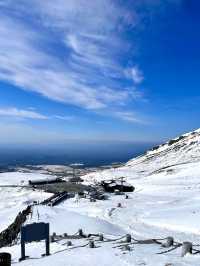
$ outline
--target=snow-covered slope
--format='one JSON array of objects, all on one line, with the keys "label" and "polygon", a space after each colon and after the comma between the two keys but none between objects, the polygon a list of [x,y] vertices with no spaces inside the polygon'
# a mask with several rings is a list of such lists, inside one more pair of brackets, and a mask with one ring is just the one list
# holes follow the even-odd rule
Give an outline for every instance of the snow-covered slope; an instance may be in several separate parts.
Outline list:
[{"label": "snow-covered slope", "polygon": [[143,177],[159,172],[168,172],[173,171],[167,168],[174,166],[188,164],[200,161],[200,128],[198,130],[188,133],[176,138],[171,140],[164,144],[153,148],[153,149],[146,152],[145,154],[135,158],[126,163],[125,166],[117,169],[111,169],[100,172],[88,174],[85,178],[85,182],[91,182],[98,181],[102,179],[108,179],[116,177],[117,178],[123,176],[128,178],[131,183],[136,178]]},{"label": "snow-covered slope", "polygon": [[181,136],[175,139],[173,139],[162,145],[155,147],[144,155],[136,158],[129,161],[126,165],[132,168],[137,167],[141,163],[144,171],[158,170],[170,166],[180,164],[184,164],[192,162],[200,161],[200,129],[195,131]]},{"label": "snow-covered slope", "polygon": [[[101,180],[125,176],[128,182],[134,185],[136,189],[134,193],[129,193],[129,198],[125,199],[124,195],[110,195],[109,200],[92,202],[87,199],[70,199],[56,207],[39,206],[34,208],[33,213],[27,222],[45,221],[50,223],[50,231],[60,234],[67,233],[75,233],[79,228],[83,228],[86,233],[102,233],[111,238],[129,233],[136,238],[142,239],[153,238],[161,238],[173,235],[176,241],[191,241],[196,244],[200,244],[200,145],[200,129],[182,136],[156,148],[139,157],[131,160],[123,167],[96,172],[83,176],[85,183],[95,183]],[[69,265],[73,266],[86,265],[107,266],[112,265],[121,266],[138,265],[159,266],[169,265],[178,266],[200,266],[200,255],[189,255],[182,258],[180,248],[162,255],[155,254],[161,251],[158,245],[133,245],[132,252],[125,252],[116,247],[116,243],[111,242],[97,243],[97,249],[90,249],[86,246],[88,239],[74,241],[72,249],[66,247],[62,241],[51,244],[51,257],[40,258],[43,248],[43,243],[32,243],[27,245],[27,252],[31,259],[19,264],[26,266],[36,265],[53,266]],[[20,201],[24,205],[27,201],[47,196],[45,193],[27,191],[23,188],[0,188],[0,196],[2,200],[0,207],[0,222],[4,228],[11,220],[5,216],[12,217],[13,208],[8,209],[9,205],[14,206],[15,201],[20,208]],[[22,173],[4,174],[0,175],[0,185],[9,183],[20,184],[23,179],[25,184],[29,177]],[[20,245],[2,248],[0,252],[7,251],[13,255],[13,262],[17,264],[20,256]],[[120,201],[122,208],[116,207]]]}]

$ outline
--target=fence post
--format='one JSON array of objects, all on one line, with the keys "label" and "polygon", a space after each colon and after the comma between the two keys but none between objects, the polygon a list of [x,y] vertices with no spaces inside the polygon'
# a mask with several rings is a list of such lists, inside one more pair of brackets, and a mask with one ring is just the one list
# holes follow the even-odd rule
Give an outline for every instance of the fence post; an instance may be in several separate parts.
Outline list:
[{"label": "fence post", "polygon": [[100,234],[99,237],[99,241],[104,241],[104,237],[103,234]]},{"label": "fence post", "polygon": [[188,253],[192,254],[192,243],[190,242],[183,242],[182,247],[182,251],[181,256],[183,257]]},{"label": "fence post", "polygon": [[93,240],[90,240],[89,243],[89,248],[95,248],[95,245]]},{"label": "fence post", "polygon": [[131,241],[131,235],[129,234],[126,235],[126,240],[124,240],[128,243],[132,242]]},{"label": "fence post", "polygon": [[72,242],[71,241],[67,241],[67,246],[69,246],[67,247],[72,246]]},{"label": "fence post", "polygon": [[162,246],[167,248],[173,246],[174,242],[174,241],[173,237],[167,237],[166,240],[166,242],[162,244]]},{"label": "fence post", "polygon": [[84,230],[80,229],[78,230],[78,234],[80,237],[84,237],[83,231]]},{"label": "fence post", "polygon": [[11,254],[7,253],[0,253],[0,266],[11,266]]}]

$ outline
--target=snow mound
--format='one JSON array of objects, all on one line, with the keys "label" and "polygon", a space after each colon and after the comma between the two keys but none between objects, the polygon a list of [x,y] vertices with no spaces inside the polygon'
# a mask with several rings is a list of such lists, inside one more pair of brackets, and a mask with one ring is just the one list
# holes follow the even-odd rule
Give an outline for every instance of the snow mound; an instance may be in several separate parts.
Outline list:
[{"label": "snow mound", "polygon": [[39,221],[46,222],[50,223],[50,229],[51,233],[56,232],[57,234],[61,234],[66,233],[71,235],[76,233],[80,227],[87,234],[96,234],[101,233],[109,235],[113,235],[117,236],[125,234],[125,231],[117,225],[112,224],[107,221],[103,220],[98,217],[89,217],[86,215],[71,211],[65,208],[57,207],[52,208],[47,206],[38,206],[34,208],[32,217],[29,221],[29,223],[38,222],[38,214],[39,216]]}]

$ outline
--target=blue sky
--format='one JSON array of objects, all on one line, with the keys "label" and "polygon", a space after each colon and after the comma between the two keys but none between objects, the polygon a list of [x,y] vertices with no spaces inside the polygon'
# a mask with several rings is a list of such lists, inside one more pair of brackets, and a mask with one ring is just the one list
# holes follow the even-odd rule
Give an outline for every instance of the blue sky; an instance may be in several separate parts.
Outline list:
[{"label": "blue sky", "polygon": [[85,0],[28,0],[0,0],[0,143],[8,144],[63,143],[73,140],[83,141],[110,141],[159,142],[199,127],[200,110],[199,106],[200,94],[199,88],[200,80],[200,45],[199,18],[200,4],[192,0],[95,0],[91,1]]}]

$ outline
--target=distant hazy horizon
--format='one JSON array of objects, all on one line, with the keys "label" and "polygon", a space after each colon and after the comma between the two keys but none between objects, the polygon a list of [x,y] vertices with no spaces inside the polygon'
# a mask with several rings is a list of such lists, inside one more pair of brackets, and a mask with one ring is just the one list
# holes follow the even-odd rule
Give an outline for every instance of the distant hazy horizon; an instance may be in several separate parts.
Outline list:
[{"label": "distant hazy horizon", "polygon": [[46,146],[38,145],[24,145],[22,146],[18,145],[6,147],[2,145],[0,147],[0,166],[11,165],[19,165],[30,164],[34,165],[39,164],[59,164],[82,163],[88,166],[98,166],[112,163],[117,162],[125,162],[134,157],[145,152],[148,149],[155,145],[152,143],[145,143],[123,142],[92,142],[81,144],[75,143],[59,145],[50,145]]}]

